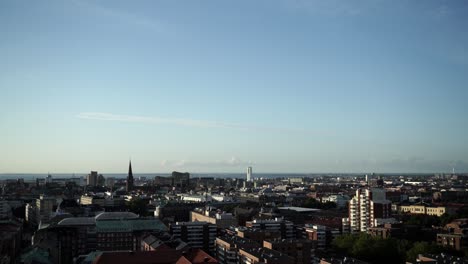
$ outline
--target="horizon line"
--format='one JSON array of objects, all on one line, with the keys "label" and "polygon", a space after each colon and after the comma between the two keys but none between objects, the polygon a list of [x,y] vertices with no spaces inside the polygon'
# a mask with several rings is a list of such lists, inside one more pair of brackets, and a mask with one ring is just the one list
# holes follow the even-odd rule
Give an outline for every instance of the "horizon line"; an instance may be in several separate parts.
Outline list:
[{"label": "horizon line", "polygon": [[[450,171],[444,172],[437,171],[439,172],[430,171],[422,172],[375,172],[377,171],[369,172],[265,172],[261,171],[259,172],[254,172],[253,175],[258,174],[303,174],[307,175],[326,174],[379,174],[454,174]],[[58,172],[54,173],[46,172],[0,172],[0,175],[25,175],[42,174],[47,175],[49,174],[53,176],[54,174],[61,175],[67,174],[71,175],[76,174],[88,174],[88,172]],[[187,172],[191,174],[247,174],[243,172],[193,172],[178,170],[174,170],[169,172],[137,172],[132,174],[170,174],[173,172]],[[128,174],[128,172],[104,172],[98,174]],[[455,174],[468,174],[468,172],[455,172]]]}]

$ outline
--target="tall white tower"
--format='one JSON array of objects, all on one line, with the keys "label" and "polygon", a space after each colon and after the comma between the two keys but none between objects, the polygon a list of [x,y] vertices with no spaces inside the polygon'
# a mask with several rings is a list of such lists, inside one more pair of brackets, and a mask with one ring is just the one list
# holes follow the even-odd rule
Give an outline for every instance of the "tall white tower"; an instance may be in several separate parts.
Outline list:
[{"label": "tall white tower", "polygon": [[247,170],[246,181],[250,182],[252,179],[252,167],[248,167]]}]

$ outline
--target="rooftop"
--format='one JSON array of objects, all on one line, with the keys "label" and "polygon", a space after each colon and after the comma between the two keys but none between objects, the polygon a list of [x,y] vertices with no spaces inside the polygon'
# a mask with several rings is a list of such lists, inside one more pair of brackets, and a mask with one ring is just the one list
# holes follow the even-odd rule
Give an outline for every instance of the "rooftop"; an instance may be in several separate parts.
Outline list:
[{"label": "rooftop", "polygon": [[321,211],[321,209],[310,208],[300,207],[278,207],[279,210],[292,210],[298,212],[314,212]]},{"label": "rooftop", "polygon": [[106,220],[125,219],[135,219],[139,217],[139,216],[134,213],[130,212],[104,212],[99,214],[95,217],[96,221]]}]

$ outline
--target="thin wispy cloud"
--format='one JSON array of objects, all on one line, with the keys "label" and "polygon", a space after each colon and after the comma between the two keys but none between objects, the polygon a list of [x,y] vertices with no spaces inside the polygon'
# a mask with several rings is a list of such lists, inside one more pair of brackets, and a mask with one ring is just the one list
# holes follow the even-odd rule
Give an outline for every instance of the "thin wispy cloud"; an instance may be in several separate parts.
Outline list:
[{"label": "thin wispy cloud", "polygon": [[310,13],[315,14],[330,16],[354,16],[359,15],[371,8],[377,1],[371,1],[365,0],[361,1],[357,1],[348,2],[350,1],[328,0],[299,0],[291,1],[287,0],[283,2],[287,7],[303,11]]},{"label": "thin wispy cloud", "polygon": [[244,161],[236,157],[231,157],[230,159],[211,161],[206,162],[189,160],[163,160],[160,165],[163,167],[167,167],[171,168],[175,167],[179,168],[194,167],[202,168],[209,167],[239,167],[252,166],[256,164],[251,161]]},{"label": "thin wispy cloud", "polygon": [[174,118],[168,118],[152,116],[121,115],[109,113],[89,112],[81,112],[76,117],[80,119],[99,120],[105,121],[137,123],[142,123],[158,125],[171,125],[192,127],[209,128],[235,129],[242,130],[266,130],[270,131],[293,132],[307,132],[308,130],[303,129],[259,126],[243,124],[211,121],[194,119]]},{"label": "thin wispy cloud", "polygon": [[99,5],[94,1],[77,0],[73,0],[72,3],[88,12],[98,16],[104,17],[139,27],[140,27],[155,31],[162,31],[164,27],[163,27],[161,23],[151,18],[141,15],[130,13],[112,8],[106,7]]}]

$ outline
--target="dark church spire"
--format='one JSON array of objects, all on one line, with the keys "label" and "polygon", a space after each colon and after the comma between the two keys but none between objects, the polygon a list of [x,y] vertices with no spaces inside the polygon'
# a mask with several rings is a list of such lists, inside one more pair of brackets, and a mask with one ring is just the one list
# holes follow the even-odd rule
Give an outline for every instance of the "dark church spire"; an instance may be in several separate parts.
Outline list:
[{"label": "dark church spire", "polygon": [[129,192],[133,189],[134,180],[132,171],[131,160],[130,160],[129,164],[129,168],[126,184],[126,191]]}]

